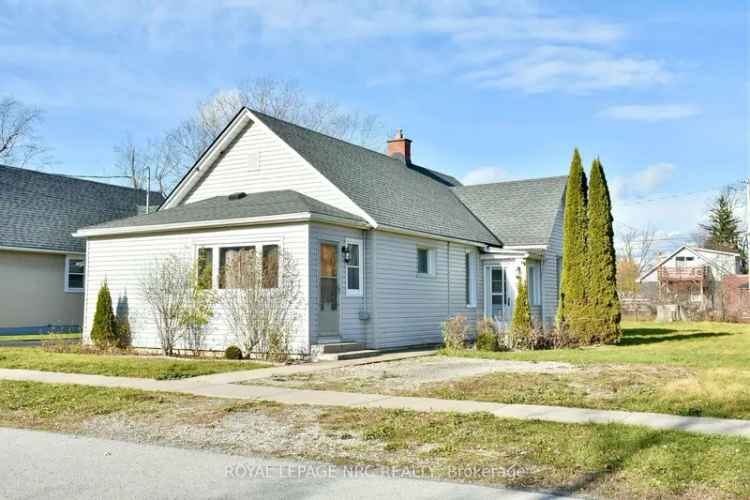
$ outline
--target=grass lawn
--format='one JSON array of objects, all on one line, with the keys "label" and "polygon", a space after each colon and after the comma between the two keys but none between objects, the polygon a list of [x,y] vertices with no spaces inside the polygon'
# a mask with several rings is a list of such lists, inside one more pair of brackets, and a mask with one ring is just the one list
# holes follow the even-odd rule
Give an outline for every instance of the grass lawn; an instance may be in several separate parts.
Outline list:
[{"label": "grass lawn", "polygon": [[653,412],[689,416],[750,419],[750,370],[726,369],[698,369],[675,367],[667,365],[588,365],[572,372],[559,374],[531,373],[496,373],[426,386],[406,394],[433,398],[489,401],[511,404],[534,404],[603,409]]},{"label": "grass lawn", "polygon": [[[502,419],[485,414],[464,415],[372,409],[348,409],[290,406],[269,403],[220,400],[130,390],[35,383],[0,381],[0,425],[56,430],[96,435],[103,426],[111,439],[146,439],[150,442],[179,438],[184,446],[251,454],[267,432],[277,433],[272,441],[277,444],[273,455],[314,459],[341,464],[367,464],[416,470],[431,477],[510,486],[535,488],[610,498],[644,499],[683,498],[707,499],[744,498],[750,489],[750,440],[661,431],[617,425],[561,424]],[[242,439],[236,439],[238,425],[243,429]],[[226,436],[226,449],[218,446]],[[133,429],[140,429],[140,437],[134,436]]]},{"label": "grass lawn", "polygon": [[442,351],[445,355],[533,361],[562,361],[582,365],[580,369],[568,374],[514,374],[500,373],[434,385],[418,391],[420,395],[452,399],[470,399],[511,403],[539,404],[658,412],[685,415],[750,419],[750,327],[746,325],[707,322],[697,323],[625,323],[623,340],[617,345],[565,350],[498,353]]},{"label": "grass lawn", "polygon": [[26,369],[61,372],[159,379],[178,379],[224,372],[264,368],[270,366],[264,363],[245,361],[235,361],[215,359],[175,359],[140,356],[49,352],[39,348],[0,348],[0,368]]},{"label": "grass lawn", "polygon": [[80,339],[81,333],[58,333],[56,334],[36,334],[14,335],[0,335],[0,345],[4,342],[33,341],[71,340]]},{"label": "grass lawn", "polygon": [[618,345],[556,350],[510,352],[498,353],[470,351],[442,351],[446,355],[534,361],[563,361],[577,364],[628,363],[665,364],[702,368],[731,368],[750,369],[750,325],[742,324],[707,322],[645,323],[623,322],[624,336]]}]

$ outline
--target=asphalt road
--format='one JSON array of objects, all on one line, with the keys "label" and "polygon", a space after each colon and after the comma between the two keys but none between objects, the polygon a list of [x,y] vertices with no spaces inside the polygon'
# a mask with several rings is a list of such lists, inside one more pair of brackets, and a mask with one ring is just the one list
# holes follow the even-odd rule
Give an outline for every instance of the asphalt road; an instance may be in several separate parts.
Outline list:
[{"label": "asphalt road", "polygon": [[537,493],[521,492],[457,483],[384,476],[360,470],[358,474],[318,463],[235,456],[192,450],[146,445],[44,432],[0,428],[0,499],[126,499],[139,498],[162,499],[251,499],[316,499],[329,498],[368,499],[372,498],[411,499],[507,498],[521,500],[535,500],[554,497]]}]

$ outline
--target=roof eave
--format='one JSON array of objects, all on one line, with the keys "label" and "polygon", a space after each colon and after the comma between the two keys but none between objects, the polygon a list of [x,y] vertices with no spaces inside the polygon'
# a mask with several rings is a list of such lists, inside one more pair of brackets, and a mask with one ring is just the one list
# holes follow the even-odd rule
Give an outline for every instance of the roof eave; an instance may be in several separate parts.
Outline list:
[{"label": "roof eave", "polygon": [[300,213],[284,214],[280,215],[204,221],[193,221],[178,223],[161,224],[107,228],[97,228],[81,229],[71,235],[75,238],[83,238],[105,236],[171,232],[195,229],[203,229],[250,226],[306,222],[319,222],[348,227],[361,228],[369,228],[370,226],[367,222],[311,212],[298,212]]},{"label": "roof eave", "polygon": [[485,242],[453,237],[418,231],[392,226],[382,224],[377,226],[377,229],[387,232],[410,236],[454,242],[482,248],[487,247],[495,247],[500,248],[501,244],[490,242]]}]

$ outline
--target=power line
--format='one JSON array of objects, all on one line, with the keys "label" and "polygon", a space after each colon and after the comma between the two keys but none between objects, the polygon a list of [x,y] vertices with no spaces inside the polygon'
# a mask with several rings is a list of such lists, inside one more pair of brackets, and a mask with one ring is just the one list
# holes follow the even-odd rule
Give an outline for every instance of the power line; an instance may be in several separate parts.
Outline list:
[{"label": "power line", "polygon": [[687,192],[668,194],[660,196],[644,197],[640,197],[628,200],[617,201],[613,202],[613,205],[634,205],[653,202],[690,196],[717,191],[727,186],[744,183],[748,182],[744,180],[739,180],[732,183],[722,185],[697,191]]}]

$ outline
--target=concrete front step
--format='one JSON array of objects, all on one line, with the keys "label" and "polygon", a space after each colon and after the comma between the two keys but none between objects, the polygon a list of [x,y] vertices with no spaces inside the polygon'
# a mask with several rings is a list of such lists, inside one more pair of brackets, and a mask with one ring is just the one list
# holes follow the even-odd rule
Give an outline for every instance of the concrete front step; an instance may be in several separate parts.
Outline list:
[{"label": "concrete front step", "polygon": [[356,342],[338,342],[334,343],[329,343],[321,344],[321,354],[331,354],[363,350],[364,346],[360,343]]},{"label": "concrete front step", "polygon": [[378,350],[370,350],[364,349],[362,350],[332,353],[322,353],[317,356],[317,360],[322,361],[333,361],[357,359],[378,356],[382,352]]}]

